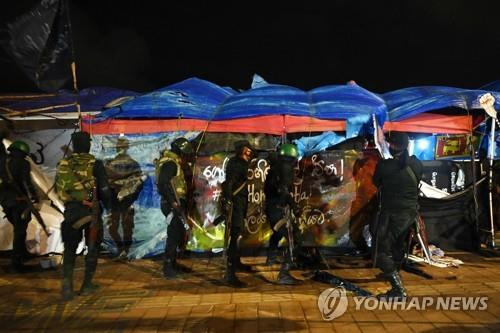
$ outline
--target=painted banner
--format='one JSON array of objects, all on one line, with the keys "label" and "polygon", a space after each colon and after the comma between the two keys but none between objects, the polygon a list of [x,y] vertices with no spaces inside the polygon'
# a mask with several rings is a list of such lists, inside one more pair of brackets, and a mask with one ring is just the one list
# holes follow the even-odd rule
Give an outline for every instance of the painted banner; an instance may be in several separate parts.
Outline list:
[{"label": "painted banner", "polygon": [[[371,213],[367,209],[376,191],[371,180],[378,157],[377,152],[363,154],[355,151],[324,151],[301,159],[295,167],[295,180],[292,194],[302,211],[295,225],[300,231],[304,246],[352,246],[362,239],[362,229],[370,220]],[[196,132],[188,133],[169,133],[135,136],[126,136],[129,142],[128,154],[139,164],[146,179],[137,200],[133,204],[134,211],[133,224],[133,241],[128,256],[132,258],[139,258],[158,254],[164,251],[167,227],[168,223],[159,208],[160,199],[157,192],[153,161],[176,137],[183,135],[190,139],[196,136]],[[225,179],[225,167],[232,153],[222,152],[204,156],[198,156],[194,164],[191,199],[189,203],[188,218],[193,226],[186,249],[194,251],[219,251],[223,244],[224,225],[213,226],[214,219],[219,215],[220,185]],[[246,247],[266,247],[271,232],[264,211],[265,203],[264,184],[269,168],[268,153],[261,151],[257,157],[252,160],[248,173],[248,211],[240,245]],[[116,155],[115,146],[118,136],[97,136],[93,137],[92,152],[100,158],[107,160]],[[106,227],[104,246],[117,255],[117,247]],[[105,216],[106,222],[110,217],[108,212]]]}]

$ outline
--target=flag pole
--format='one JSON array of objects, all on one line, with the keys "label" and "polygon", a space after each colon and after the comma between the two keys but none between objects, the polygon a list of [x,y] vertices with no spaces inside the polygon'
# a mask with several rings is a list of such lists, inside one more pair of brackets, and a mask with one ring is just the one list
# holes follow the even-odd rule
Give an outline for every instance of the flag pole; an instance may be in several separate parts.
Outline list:
[{"label": "flag pole", "polygon": [[480,97],[480,103],[483,108],[487,114],[491,117],[491,125],[489,143],[489,180],[488,184],[489,200],[490,230],[491,236],[491,247],[495,249],[495,233],[493,208],[493,164],[495,152],[495,129],[497,118],[497,112],[494,107],[495,99],[490,93],[488,93]]},{"label": "flag pole", "polygon": [[80,132],[82,129],[82,121],[81,106],[79,100],[79,91],[77,82],[76,65],[75,55],[73,43],[73,38],[71,20],[69,10],[69,2],[66,0],[62,0],[65,7],[66,11],[68,25],[71,42],[71,56],[72,60],[71,64],[71,68],[73,83],[73,88],[76,94],[76,105],[78,117],[78,125]]},{"label": "flag pole", "polygon": [[495,151],[495,118],[491,116],[491,124],[490,139],[489,146],[490,150],[489,159],[489,208],[491,235],[492,239],[491,244],[492,248],[495,248],[495,234],[494,223],[493,208],[494,210],[493,203],[493,163]]}]

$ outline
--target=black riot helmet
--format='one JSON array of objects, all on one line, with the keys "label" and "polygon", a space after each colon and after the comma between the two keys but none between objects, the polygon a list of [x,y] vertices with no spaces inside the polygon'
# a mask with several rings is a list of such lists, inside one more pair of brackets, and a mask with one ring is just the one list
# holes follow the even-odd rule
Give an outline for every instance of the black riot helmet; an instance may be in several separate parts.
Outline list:
[{"label": "black riot helmet", "polygon": [[91,142],[91,138],[88,132],[79,131],[81,132],[74,132],[71,136],[72,143],[73,147],[73,151],[76,153],[88,153],[90,150]]},{"label": "black riot helmet", "polygon": [[[246,155],[247,155],[244,159],[248,161],[252,159],[254,155],[255,151],[255,150],[247,140],[239,140],[234,143],[234,144],[236,156],[242,156],[245,150]],[[248,148],[247,149],[243,149],[246,148]]]},{"label": "black riot helmet", "polygon": [[403,132],[390,132],[386,140],[390,145],[390,150],[392,155],[398,154],[398,153],[402,152],[408,148],[409,140],[409,138],[407,134]]},{"label": "black riot helmet", "polygon": [[178,155],[183,155],[188,156],[192,155],[194,151],[193,150],[191,143],[186,139],[182,137],[174,140],[171,144],[171,151],[177,154]]}]

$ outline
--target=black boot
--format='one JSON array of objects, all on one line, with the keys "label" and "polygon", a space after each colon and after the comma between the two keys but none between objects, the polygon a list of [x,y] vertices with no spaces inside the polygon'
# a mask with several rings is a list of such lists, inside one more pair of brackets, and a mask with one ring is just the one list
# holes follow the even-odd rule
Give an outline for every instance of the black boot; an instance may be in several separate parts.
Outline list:
[{"label": "black boot", "polygon": [[13,255],[12,259],[11,260],[11,269],[13,273],[25,273],[26,271],[26,266],[23,265],[22,261],[22,257],[18,255]]},{"label": "black boot", "polygon": [[403,299],[407,297],[407,293],[404,287],[401,279],[398,272],[394,271],[386,276],[386,277],[390,283],[392,288],[387,292],[384,294],[378,295],[377,297],[382,299],[389,298]]},{"label": "black boot", "polygon": [[286,285],[295,285],[300,283],[301,281],[296,279],[292,276],[291,276],[289,270],[290,272],[291,264],[289,263],[283,263],[281,266],[280,273],[279,271],[277,283],[279,284]]},{"label": "black boot", "polygon": [[235,273],[236,273],[235,266],[234,264],[228,261],[227,265],[226,272],[224,279],[227,284],[236,288],[241,288],[246,286],[246,284],[242,281],[238,279]]},{"label": "black boot", "polygon": [[62,284],[61,293],[61,297],[63,301],[69,301],[73,299],[75,294],[74,295],[73,286],[73,278],[67,277],[66,276],[63,280]]},{"label": "black boot", "polygon": [[168,258],[164,259],[163,271],[163,275],[165,279],[174,279],[178,277],[178,275],[174,267],[174,262],[172,259]]},{"label": "black boot", "polygon": [[241,262],[241,257],[237,256],[239,257],[236,257],[236,262],[235,260],[236,265],[236,269],[237,271],[246,272],[250,272],[252,271],[252,267]]},{"label": "black boot", "polygon": [[276,249],[268,249],[266,261],[265,265],[267,266],[271,266],[278,263],[279,262],[277,258],[278,252],[278,250]]},{"label": "black boot", "polygon": [[88,295],[93,293],[98,290],[101,287],[97,284],[92,283],[93,273],[87,271],[87,269],[86,268],[84,279],[82,285],[80,289],[80,295]]}]

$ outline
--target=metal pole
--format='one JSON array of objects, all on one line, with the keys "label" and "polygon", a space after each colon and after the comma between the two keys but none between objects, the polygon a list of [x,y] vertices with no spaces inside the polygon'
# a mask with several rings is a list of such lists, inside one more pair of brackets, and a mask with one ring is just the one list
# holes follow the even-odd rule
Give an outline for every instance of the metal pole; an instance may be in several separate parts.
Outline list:
[{"label": "metal pole", "polygon": [[490,148],[489,165],[489,205],[491,236],[492,237],[491,244],[492,248],[496,247],[495,246],[495,232],[494,228],[493,205],[493,163],[495,151],[495,118],[491,117],[491,127],[489,147]]}]

